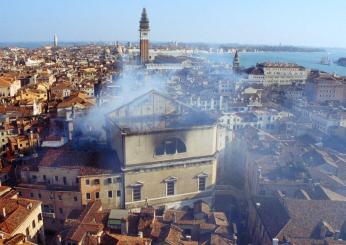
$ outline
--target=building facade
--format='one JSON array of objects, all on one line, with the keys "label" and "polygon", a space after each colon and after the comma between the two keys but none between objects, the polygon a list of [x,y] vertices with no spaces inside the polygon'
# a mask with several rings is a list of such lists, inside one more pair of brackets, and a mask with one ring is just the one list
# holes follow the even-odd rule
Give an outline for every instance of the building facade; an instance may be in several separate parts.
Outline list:
[{"label": "building facade", "polygon": [[29,163],[24,165],[21,169],[21,174],[20,183],[15,187],[22,197],[42,200],[43,216],[46,229],[51,230],[58,230],[63,227],[65,219],[69,216],[72,211],[82,210],[82,207],[93,201],[100,201],[102,205],[105,209],[118,208],[122,207],[122,175],[114,170],[113,166],[108,166],[109,163],[116,165],[113,159],[113,154],[105,152],[89,152],[74,150],[65,145],[61,147],[46,149],[39,152],[40,158],[36,160],[38,164]]},{"label": "building facade", "polygon": [[301,66],[295,64],[283,63],[261,63],[256,66],[262,70],[263,70],[264,78],[263,85],[265,86],[280,85],[305,84],[308,76],[309,71],[305,68]]},{"label": "building facade", "polygon": [[171,99],[155,91],[152,91],[144,95],[110,113],[108,117],[108,141],[116,151],[122,165],[124,176],[124,203],[126,208],[137,208],[147,204],[154,205],[162,205],[166,204],[177,205],[184,201],[188,201],[197,198],[210,198],[216,181],[217,166],[225,141],[225,131],[217,125],[215,121],[187,106]]},{"label": "building facade", "polygon": [[310,102],[320,103],[330,101],[336,101],[342,103],[346,100],[345,94],[346,88],[346,82],[343,78],[335,76],[331,74],[325,73],[317,73],[319,74],[313,75],[309,78],[307,83],[305,92]]}]

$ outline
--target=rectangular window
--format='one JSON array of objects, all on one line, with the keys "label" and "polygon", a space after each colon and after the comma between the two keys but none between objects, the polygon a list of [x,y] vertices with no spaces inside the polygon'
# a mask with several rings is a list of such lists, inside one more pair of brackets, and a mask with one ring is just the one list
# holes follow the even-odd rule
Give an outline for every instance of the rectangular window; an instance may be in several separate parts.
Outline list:
[{"label": "rectangular window", "polygon": [[204,177],[199,177],[198,180],[198,190],[201,191],[205,191],[206,187],[206,177],[202,176]]},{"label": "rectangular window", "polygon": [[141,186],[134,186],[133,189],[133,201],[140,201],[141,199]]},{"label": "rectangular window", "polygon": [[55,176],[55,180],[57,183],[59,178],[57,177],[59,176]]},{"label": "rectangular window", "polygon": [[59,209],[60,214],[63,214],[63,210],[64,209],[60,208]]},{"label": "rectangular window", "polygon": [[46,175],[43,175],[43,179],[45,183],[46,180]]},{"label": "rectangular window", "polygon": [[42,221],[42,214],[40,212],[38,215],[38,221]]},{"label": "rectangular window", "polygon": [[108,197],[111,198],[113,197],[113,195],[112,191],[108,191]]},{"label": "rectangular window", "polygon": [[94,182],[95,185],[99,185],[100,184],[100,180],[99,179],[95,179]]},{"label": "rectangular window", "polygon": [[66,177],[63,177],[63,182],[65,186],[67,184],[67,180]]},{"label": "rectangular window", "polygon": [[90,185],[90,180],[88,179],[86,179],[85,182],[86,185]]},{"label": "rectangular window", "polygon": [[42,196],[39,192],[38,195],[39,199],[43,198],[42,197]]},{"label": "rectangular window", "polygon": [[61,200],[62,200],[62,196],[60,195],[58,195],[58,199]]},{"label": "rectangular window", "polygon": [[95,198],[98,199],[99,199],[99,192],[95,192]]},{"label": "rectangular window", "polygon": [[121,191],[119,190],[117,190],[117,197],[120,197],[121,195]]},{"label": "rectangular window", "polygon": [[79,178],[77,176],[76,181],[76,183],[79,183]]},{"label": "rectangular window", "polygon": [[32,224],[33,230],[36,226],[36,223],[34,219],[32,222]]},{"label": "rectangular window", "polygon": [[48,214],[49,210],[49,206],[45,204],[44,203],[42,210],[43,212],[47,212]]},{"label": "rectangular window", "polygon": [[33,198],[34,196],[34,194],[32,193],[30,193],[30,197]]},{"label": "rectangular window", "polygon": [[75,195],[74,197],[74,200],[75,202],[79,200],[78,199]]},{"label": "rectangular window", "polygon": [[90,193],[86,193],[86,199],[89,200],[91,199],[91,197]]},{"label": "rectangular window", "polygon": [[168,181],[166,184],[166,190],[167,196],[171,196],[175,194],[175,187],[174,189],[175,185],[175,182],[173,181]]},{"label": "rectangular window", "polygon": [[107,178],[107,182],[108,184],[112,184],[112,178]]}]

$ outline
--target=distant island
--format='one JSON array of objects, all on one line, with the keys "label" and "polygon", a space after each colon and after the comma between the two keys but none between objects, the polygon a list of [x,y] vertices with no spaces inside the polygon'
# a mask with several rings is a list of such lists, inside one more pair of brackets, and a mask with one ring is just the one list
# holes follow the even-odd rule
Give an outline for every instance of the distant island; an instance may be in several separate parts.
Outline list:
[{"label": "distant island", "polygon": [[286,46],[280,46],[282,45],[276,46],[267,45],[253,46],[246,46],[240,45],[239,47],[229,46],[224,46],[221,48],[227,49],[232,48],[236,48],[240,50],[244,50],[248,52],[325,52],[325,49],[320,48],[306,47]]},{"label": "distant island", "polygon": [[339,66],[343,66],[346,67],[346,57],[341,57],[343,58],[339,58],[337,62],[337,63]]},{"label": "distant island", "polygon": [[[236,49],[242,52],[326,52],[326,50],[322,48],[306,47],[302,47],[286,45],[254,45],[248,44],[226,43],[222,44],[210,43],[186,42],[151,42],[151,48],[166,48],[168,47],[178,49],[190,48],[208,51],[211,49],[216,49],[220,51],[227,52]],[[124,41],[120,42],[112,41],[74,41],[66,42],[59,42],[60,46],[65,47],[77,46],[84,45],[112,45],[121,44],[126,45],[130,43],[138,46],[138,42]],[[51,42],[47,41],[42,41],[40,42],[0,42],[0,48],[16,47],[21,48],[38,48],[51,45]]]}]

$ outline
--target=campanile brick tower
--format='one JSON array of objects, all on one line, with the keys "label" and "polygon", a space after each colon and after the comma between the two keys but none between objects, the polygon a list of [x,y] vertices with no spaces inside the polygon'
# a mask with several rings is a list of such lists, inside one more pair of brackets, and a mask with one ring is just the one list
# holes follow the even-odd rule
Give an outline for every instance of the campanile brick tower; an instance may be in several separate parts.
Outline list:
[{"label": "campanile brick tower", "polygon": [[149,60],[149,22],[145,8],[143,8],[143,9],[140,22],[140,29],[139,27],[140,35],[140,58],[141,64],[144,64],[148,62]]}]

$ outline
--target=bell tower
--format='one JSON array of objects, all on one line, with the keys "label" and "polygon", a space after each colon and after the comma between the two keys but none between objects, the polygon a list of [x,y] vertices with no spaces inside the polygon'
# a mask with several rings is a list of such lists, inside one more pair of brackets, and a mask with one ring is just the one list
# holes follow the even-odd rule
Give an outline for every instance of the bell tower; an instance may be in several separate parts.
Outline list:
[{"label": "bell tower", "polygon": [[148,62],[149,60],[149,22],[145,8],[143,8],[142,14],[141,16],[139,32],[140,32],[140,60],[141,64],[144,64]]},{"label": "bell tower", "polygon": [[233,71],[237,73],[238,72],[240,71],[240,61],[238,51],[237,49],[233,59]]}]

